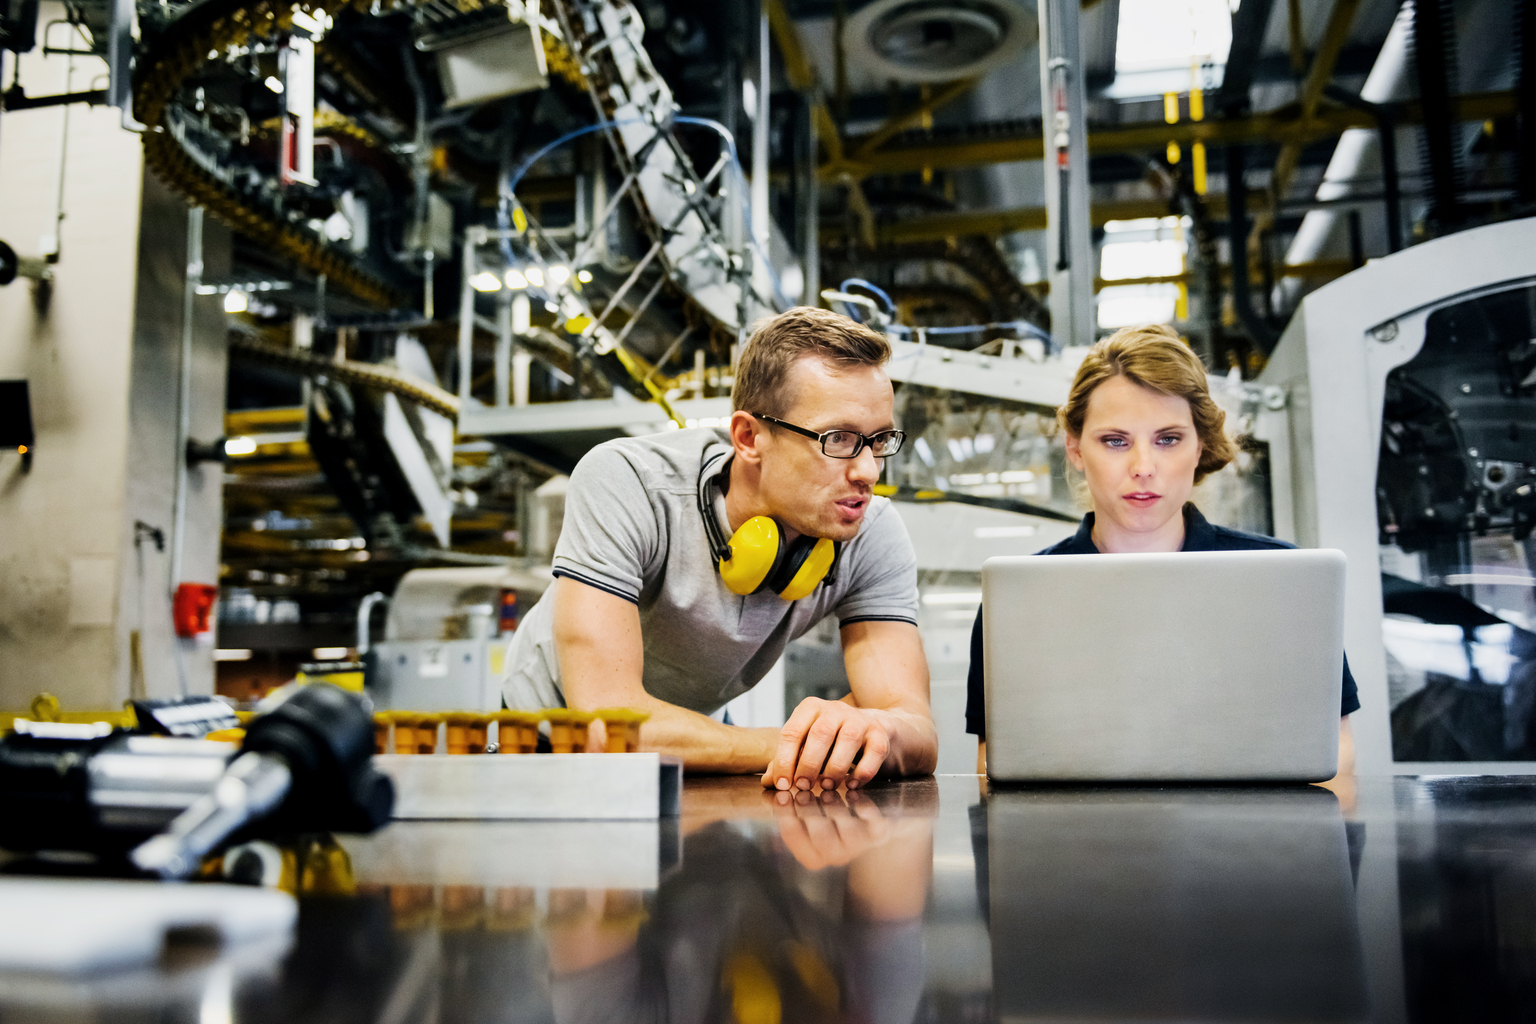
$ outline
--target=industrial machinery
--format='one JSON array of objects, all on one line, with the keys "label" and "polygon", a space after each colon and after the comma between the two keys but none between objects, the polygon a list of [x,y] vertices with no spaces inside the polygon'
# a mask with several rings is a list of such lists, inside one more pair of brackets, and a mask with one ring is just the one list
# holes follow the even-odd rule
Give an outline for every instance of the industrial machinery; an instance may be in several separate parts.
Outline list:
[{"label": "industrial machinery", "polygon": [[1383,771],[1457,762],[1456,771],[1528,772],[1536,758],[1536,392],[1536,225],[1528,218],[1464,231],[1378,260],[1305,298],[1258,383],[1274,390],[1274,409],[1255,425],[1274,469],[1274,532],[1301,545],[1341,548],[1349,558],[1346,649],[1360,687],[1362,710],[1355,727],[1362,768]]},{"label": "industrial machinery", "polygon": [[[115,730],[104,723],[80,725],[23,721],[0,745],[0,845],[12,851],[80,851],[111,858],[126,853],[134,869],[163,878],[184,878],[198,870],[204,856],[233,837],[324,831],[371,832],[388,822],[394,801],[393,783],[372,766],[374,723],[363,698],[323,683],[278,693],[248,725],[240,745],[194,738]],[[198,705],[183,705],[183,710],[199,713]]]},{"label": "industrial machinery", "polygon": [[520,612],[534,605],[552,580],[545,569],[539,572],[509,568],[482,567],[414,570],[402,577],[389,603],[384,640],[367,643],[365,622],[373,603],[360,610],[358,650],[365,667],[365,685],[374,705],[382,709],[427,710],[496,710],[502,706],[503,656],[511,633],[516,629]]}]

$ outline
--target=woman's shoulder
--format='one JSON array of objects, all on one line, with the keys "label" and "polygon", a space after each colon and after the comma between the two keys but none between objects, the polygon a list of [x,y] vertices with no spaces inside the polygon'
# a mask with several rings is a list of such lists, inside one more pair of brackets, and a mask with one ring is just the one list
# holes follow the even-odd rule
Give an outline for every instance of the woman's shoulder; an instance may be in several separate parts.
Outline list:
[{"label": "woman's shoulder", "polygon": [[1220,526],[1212,525],[1213,550],[1245,550],[1294,549],[1296,545],[1280,539],[1264,535],[1248,533]]},{"label": "woman's shoulder", "polygon": [[1193,503],[1187,503],[1184,508],[1186,535],[1183,551],[1223,551],[1291,549],[1296,545],[1273,537],[1245,532],[1210,523]]},{"label": "woman's shoulder", "polygon": [[1069,537],[1036,552],[1035,555],[1048,555],[1077,554],[1082,553],[1076,537]]}]

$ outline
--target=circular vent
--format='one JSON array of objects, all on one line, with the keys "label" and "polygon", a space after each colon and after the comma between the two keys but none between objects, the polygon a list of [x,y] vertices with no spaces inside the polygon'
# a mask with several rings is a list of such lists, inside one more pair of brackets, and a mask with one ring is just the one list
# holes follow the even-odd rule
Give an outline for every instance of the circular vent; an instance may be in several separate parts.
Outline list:
[{"label": "circular vent", "polygon": [[1023,46],[1036,39],[1036,24],[1033,12],[1012,0],[876,0],[858,11],[845,26],[844,45],[850,59],[865,65],[877,77],[926,82],[945,81],[978,75],[1013,57]]}]

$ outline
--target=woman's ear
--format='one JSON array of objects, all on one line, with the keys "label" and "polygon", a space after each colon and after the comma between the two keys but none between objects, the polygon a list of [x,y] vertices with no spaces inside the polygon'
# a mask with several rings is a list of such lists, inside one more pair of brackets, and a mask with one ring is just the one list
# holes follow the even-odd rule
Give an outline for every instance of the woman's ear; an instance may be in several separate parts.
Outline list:
[{"label": "woman's ear", "polygon": [[1080,438],[1066,432],[1064,440],[1067,457],[1073,468],[1080,472],[1084,470],[1083,460],[1080,448]]}]

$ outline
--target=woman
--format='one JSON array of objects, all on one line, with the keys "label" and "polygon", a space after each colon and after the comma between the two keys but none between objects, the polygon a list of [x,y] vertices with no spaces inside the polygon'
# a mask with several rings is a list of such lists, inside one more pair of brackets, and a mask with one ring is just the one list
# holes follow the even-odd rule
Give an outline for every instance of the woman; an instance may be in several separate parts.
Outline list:
[{"label": "woman", "polygon": [[[1211,525],[1188,499],[1195,484],[1230,462],[1236,452],[1223,430],[1225,415],[1210,397],[1204,366],[1168,326],[1154,325],[1120,330],[1092,347],[1078,370],[1066,403],[1057,410],[1069,461],[1084,476],[1092,510],[1085,515],[1075,536],[1041,551],[1040,555],[1273,549],[1294,547],[1283,541]],[[986,772],[982,614],[978,611],[972,635],[966,718],[968,731],[979,737],[978,773]],[[1346,660],[1343,673],[1339,755],[1340,775],[1353,770],[1353,747],[1348,716],[1360,706]]]}]

